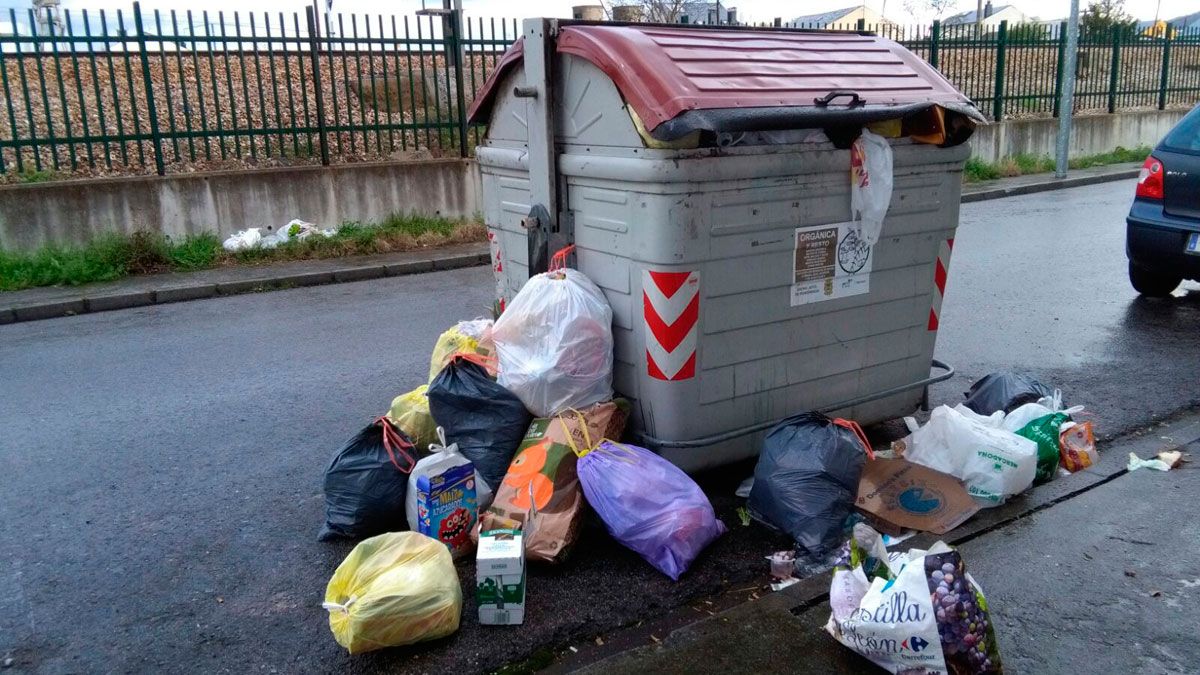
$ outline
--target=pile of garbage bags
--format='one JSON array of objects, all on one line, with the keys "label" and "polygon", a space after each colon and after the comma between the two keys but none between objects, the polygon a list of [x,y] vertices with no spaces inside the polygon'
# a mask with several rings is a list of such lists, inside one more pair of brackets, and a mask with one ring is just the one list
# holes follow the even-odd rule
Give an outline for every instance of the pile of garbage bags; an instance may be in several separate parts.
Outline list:
[{"label": "pile of garbage bags", "polygon": [[940,542],[927,550],[888,553],[887,548],[920,531],[942,534],[964,523],[982,508],[994,507],[1038,484],[1093,466],[1098,462],[1092,423],[1082,418],[1083,406],[1065,407],[1060,393],[1021,373],[993,373],[974,384],[962,404],[935,408],[924,426],[906,417],[910,434],[877,454],[856,423],[811,412],[784,419],[766,434],[753,477],[738,488],[751,518],[792,537],[796,549],[769,554],[772,588],[780,589],[809,574],[833,568],[830,596],[831,616],[825,629],[838,641],[891,672],[956,673],[1002,673],[1002,668],[987,602],[958,552]]},{"label": "pile of garbage bags", "polygon": [[1082,406],[1065,408],[1060,393],[1023,374],[994,373],[981,379],[967,392],[965,404],[936,407],[923,427],[912,418],[905,419],[911,433],[877,456],[860,428],[852,421],[829,418],[819,413],[806,413],[783,420],[767,433],[747,495],[747,509],[752,518],[792,536],[797,545],[796,559],[824,558],[826,562],[844,540],[855,518],[866,518],[892,536],[912,529],[942,534],[968,519],[981,508],[994,507],[1040,483],[1092,466],[1098,461],[1091,421],[1074,419],[1083,413]]},{"label": "pile of garbage bags", "polygon": [[[324,474],[325,522],[318,537],[359,541],[330,579],[324,603],[335,640],[353,653],[444,637],[460,627],[463,592],[454,563],[474,555],[477,620],[482,625],[521,624],[525,615],[529,565],[568,565],[584,519],[593,511],[612,538],[676,581],[726,528],[699,486],[679,468],[649,450],[620,442],[631,407],[612,390],[613,350],[612,311],[600,290],[583,273],[560,266],[530,279],[498,319],[463,320],[442,333],[432,351],[427,381],[394,398],[386,414],[371,421],[335,453]],[[1091,421],[1079,419],[1082,407],[1066,408],[1060,393],[1023,374],[994,373],[976,382],[960,405],[937,407],[923,426],[906,417],[910,434],[877,454],[858,423],[810,412],[784,419],[766,434],[753,478],[746,487],[746,516],[793,538],[796,548],[769,556],[774,580],[783,586],[808,570],[834,568],[827,631],[842,643],[894,672],[923,667],[923,672],[1000,673],[1000,661],[985,598],[956,551],[940,543],[929,549],[889,554],[886,547],[918,531],[942,533],[1042,482],[1093,466],[1098,460]],[[897,653],[868,647],[903,640],[920,647]]]},{"label": "pile of garbage bags", "polygon": [[441,335],[432,351],[428,381],[396,397],[385,415],[373,420],[334,455],[324,474],[325,521],[318,538],[361,540],[329,580],[325,605],[336,641],[353,653],[439,638],[456,631],[461,619],[462,591],[453,561],[475,554],[478,621],[482,624],[518,624],[524,621],[528,563],[566,565],[590,506],[613,537],[670,578],[679,579],[707,545],[726,531],[703,492],[683,471],[648,450],[620,442],[630,410],[628,402],[613,395],[612,311],[600,289],[581,272],[556,264],[557,269],[532,277],[496,321],[481,319],[459,322]]}]

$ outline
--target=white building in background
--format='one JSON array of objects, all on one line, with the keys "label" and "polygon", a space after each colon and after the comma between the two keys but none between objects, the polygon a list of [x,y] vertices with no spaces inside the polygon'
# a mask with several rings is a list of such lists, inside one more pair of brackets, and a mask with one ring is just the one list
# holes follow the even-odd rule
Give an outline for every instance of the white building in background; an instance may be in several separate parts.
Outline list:
[{"label": "white building in background", "polygon": [[718,24],[727,25],[738,23],[737,8],[726,3],[718,1],[711,1],[687,2],[683,3],[679,23],[714,25]]},{"label": "white building in background", "polygon": [[[1030,22],[1031,18],[1012,5],[1003,5],[996,7],[988,0],[984,7],[982,22],[984,32],[993,32],[997,31],[1001,22],[1007,21],[1010,26]],[[942,26],[969,25],[975,25],[977,13],[974,9],[947,18],[941,21]]]}]

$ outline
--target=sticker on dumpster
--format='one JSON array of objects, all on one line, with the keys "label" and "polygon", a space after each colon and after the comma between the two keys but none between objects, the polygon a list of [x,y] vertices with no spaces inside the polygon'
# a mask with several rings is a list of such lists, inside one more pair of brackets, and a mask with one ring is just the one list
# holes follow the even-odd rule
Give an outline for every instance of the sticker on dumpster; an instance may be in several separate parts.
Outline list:
[{"label": "sticker on dumpster", "polygon": [[850,221],[825,225],[797,228],[795,234],[793,281],[791,288],[791,307],[810,303],[852,296],[869,292],[873,247],[860,237],[856,225]]},{"label": "sticker on dumpster", "polygon": [[646,342],[647,373],[652,378],[670,381],[685,380],[695,377],[697,336],[699,312],[699,271],[661,272],[645,270],[643,276],[643,299]]}]

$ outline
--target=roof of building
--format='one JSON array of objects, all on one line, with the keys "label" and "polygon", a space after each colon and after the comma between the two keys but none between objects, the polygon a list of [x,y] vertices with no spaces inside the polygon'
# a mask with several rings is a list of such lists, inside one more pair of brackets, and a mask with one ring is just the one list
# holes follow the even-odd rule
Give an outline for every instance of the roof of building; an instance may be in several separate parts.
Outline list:
[{"label": "roof of building", "polygon": [[842,18],[860,8],[860,6],[853,6],[845,8],[819,13],[800,16],[793,18],[788,22],[794,25],[817,25],[822,26],[837,22]]},{"label": "roof of building", "polygon": [[[972,24],[976,22],[976,10],[969,11],[960,13],[949,17],[941,21],[941,25],[949,25]],[[985,15],[985,19],[990,18],[999,14],[1004,11],[1016,8],[1011,5],[1002,5],[992,8],[991,14]]]}]

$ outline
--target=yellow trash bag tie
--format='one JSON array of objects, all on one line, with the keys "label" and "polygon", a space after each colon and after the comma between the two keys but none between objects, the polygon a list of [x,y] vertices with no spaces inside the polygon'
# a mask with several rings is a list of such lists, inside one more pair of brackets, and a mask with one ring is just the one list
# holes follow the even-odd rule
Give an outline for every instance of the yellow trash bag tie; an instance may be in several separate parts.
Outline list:
[{"label": "yellow trash bag tie", "polygon": [[330,628],[337,642],[352,654],[445,637],[459,628],[462,604],[462,592],[449,550],[441,542],[416,532],[384,533],[360,542],[337,568],[327,586],[323,607],[328,611]]}]

